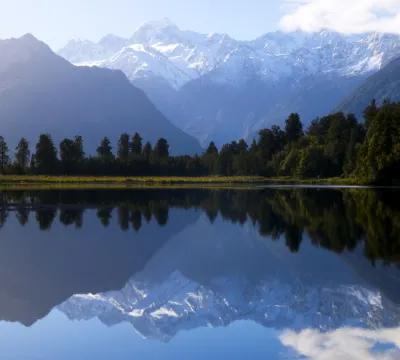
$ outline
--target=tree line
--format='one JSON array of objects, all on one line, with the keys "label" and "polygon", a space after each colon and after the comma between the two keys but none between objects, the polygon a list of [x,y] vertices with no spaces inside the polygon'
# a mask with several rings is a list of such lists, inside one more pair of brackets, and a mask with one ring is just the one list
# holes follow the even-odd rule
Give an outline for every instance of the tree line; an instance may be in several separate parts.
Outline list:
[{"label": "tree line", "polygon": [[363,121],[359,121],[353,114],[346,114],[339,112],[315,119],[305,128],[298,114],[293,113],[286,119],[284,129],[276,125],[259,131],[257,141],[255,138],[249,146],[244,139],[226,144],[219,149],[212,141],[203,154],[192,156],[170,156],[168,141],[161,137],[153,147],[149,141],[144,144],[140,134],[136,133],[131,137],[127,132],[120,136],[115,154],[110,140],[106,137],[100,143],[95,156],[86,156],[84,149],[84,139],[80,136],[62,140],[57,150],[50,134],[41,134],[32,154],[27,140],[23,138],[19,141],[12,161],[6,140],[0,136],[0,172],[4,174],[83,175],[114,175],[129,176],[152,175],[193,176],[221,175],[225,176],[240,175],[256,175],[301,178],[355,177],[372,182],[386,182],[397,181],[400,177],[400,104],[386,99],[379,107],[373,99],[363,114]]}]

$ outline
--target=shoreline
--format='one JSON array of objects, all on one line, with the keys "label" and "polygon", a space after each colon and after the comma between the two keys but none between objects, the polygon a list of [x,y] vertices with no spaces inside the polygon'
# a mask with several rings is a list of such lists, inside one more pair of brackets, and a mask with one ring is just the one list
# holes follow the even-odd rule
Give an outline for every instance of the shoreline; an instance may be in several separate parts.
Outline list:
[{"label": "shoreline", "polygon": [[0,177],[0,190],[21,189],[91,189],[108,189],[150,188],[155,187],[172,188],[188,188],[192,187],[205,188],[252,188],[262,186],[280,187],[281,186],[309,186],[362,187],[372,185],[357,179],[334,178],[320,179],[269,178],[258,176],[226,176],[190,177],[152,176],[134,177],[122,177],[106,176],[102,177],[90,176],[57,176],[27,175],[22,176],[4,175]]}]

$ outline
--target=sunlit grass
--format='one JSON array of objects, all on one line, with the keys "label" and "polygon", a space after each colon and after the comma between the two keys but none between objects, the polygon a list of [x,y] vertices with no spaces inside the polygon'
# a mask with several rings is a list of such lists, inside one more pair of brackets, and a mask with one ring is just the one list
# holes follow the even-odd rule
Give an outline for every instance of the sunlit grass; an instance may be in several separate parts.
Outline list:
[{"label": "sunlit grass", "polygon": [[286,185],[290,184],[297,185],[305,184],[312,185],[363,185],[362,182],[356,179],[332,178],[324,179],[298,179],[286,177],[268,178],[257,176],[215,176],[193,177],[154,176],[132,177],[120,177],[106,176],[102,177],[90,176],[48,176],[38,175],[26,176],[4,175],[0,177],[0,189],[10,189],[14,188],[23,189],[62,189],[107,188],[146,187],[156,187],[158,186],[175,188],[184,187],[186,188],[191,187],[235,188],[242,189],[247,186],[258,185],[278,184]]},{"label": "sunlit grass", "polygon": [[22,184],[31,183],[46,183],[51,184],[64,183],[68,183],[115,184],[146,184],[159,183],[164,184],[207,183],[261,183],[266,181],[266,178],[258,176],[228,176],[186,177],[173,177],[169,176],[147,177],[116,177],[108,176],[102,177],[80,176],[44,176],[40,175],[34,176],[25,176],[5,175],[0,177],[0,183],[5,184],[9,183],[12,184],[18,183]]}]

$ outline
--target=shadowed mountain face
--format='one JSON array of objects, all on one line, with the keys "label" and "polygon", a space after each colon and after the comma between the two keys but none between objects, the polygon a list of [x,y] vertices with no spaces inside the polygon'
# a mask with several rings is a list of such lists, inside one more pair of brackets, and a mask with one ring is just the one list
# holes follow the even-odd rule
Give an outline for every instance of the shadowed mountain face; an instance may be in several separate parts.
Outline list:
[{"label": "shadowed mountain face", "polygon": [[400,252],[398,227],[400,215],[397,191],[291,189],[238,191],[226,190],[149,190],[92,191],[4,191],[0,198],[0,319],[31,325],[46,315],[56,306],[71,319],[89,319],[97,317],[108,326],[127,321],[146,337],[167,341],[180,331],[203,326],[222,326],[238,320],[251,320],[267,327],[301,329],[311,326],[323,330],[354,324],[371,328],[396,325],[400,319],[398,261]]},{"label": "shadowed mountain face", "polygon": [[393,101],[400,101],[400,58],[397,58],[388,63],[386,66],[370,77],[346,97],[342,101],[338,106],[337,109],[344,112],[350,112],[355,114],[360,117],[361,117],[364,110],[370,103],[372,99],[376,100],[377,104],[381,104],[385,99],[389,99]]},{"label": "shadowed mountain face", "polygon": [[139,132],[144,139],[154,142],[162,136],[170,142],[172,154],[185,153],[193,154],[202,151],[198,141],[173,125],[157,110],[142,90],[132,86],[123,73],[106,69],[83,67],[76,67],[52,52],[49,47],[29,34],[21,38],[0,41],[0,122],[3,135],[13,148],[21,136],[26,137],[31,143],[31,147],[36,142],[40,133],[51,133],[56,144],[65,137],[82,136],[85,142],[85,150],[89,153],[93,153],[103,137],[108,135],[115,147],[119,135],[124,132],[132,133]]},{"label": "shadowed mountain face", "polygon": [[242,138],[250,141],[257,136],[260,129],[277,125],[283,127],[285,121],[291,112],[298,112],[303,122],[307,126],[315,117],[327,115],[336,105],[365,79],[364,75],[349,77],[334,75],[320,75],[310,76],[300,81],[283,81],[276,83],[267,83],[256,77],[239,86],[217,83],[210,80],[212,73],[188,83],[178,90],[173,88],[160,78],[135,79],[133,83],[144,91],[160,110],[179,127],[199,139],[204,148],[213,140],[219,146],[225,143]]}]

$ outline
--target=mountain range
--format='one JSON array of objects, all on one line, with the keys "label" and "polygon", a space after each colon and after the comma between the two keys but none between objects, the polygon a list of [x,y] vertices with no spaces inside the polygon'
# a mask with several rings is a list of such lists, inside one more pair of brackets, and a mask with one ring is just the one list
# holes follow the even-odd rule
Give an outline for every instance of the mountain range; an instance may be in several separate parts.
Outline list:
[{"label": "mountain range", "polygon": [[122,70],[133,84],[145,91],[160,111],[177,126],[199,139],[204,147],[211,139],[220,144],[243,137],[250,140],[260,128],[274,124],[282,125],[290,112],[299,112],[304,123],[308,124],[313,118],[323,115],[337,108],[345,98],[369,77],[381,69],[400,54],[400,38],[396,35],[373,33],[358,35],[345,35],[325,30],[315,33],[294,32],[288,33],[279,31],[266,34],[252,41],[239,41],[226,34],[200,34],[192,31],[180,30],[170,19],[164,19],[147,22],[138,28],[131,37],[127,39],[108,34],[97,43],[84,40],[73,40],[57,53],[77,65],[96,66]]},{"label": "mountain range", "polygon": [[74,39],[56,54],[46,45],[29,34],[19,39],[0,40],[0,120],[3,135],[13,149],[21,136],[27,137],[33,147],[40,133],[51,133],[56,144],[64,138],[83,135],[86,153],[93,153],[103,137],[108,136],[115,147],[120,134],[139,132],[145,140],[155,143],[158,138],[165,137],[169,142],[172,155],[201,153],[211,140],[218,145],[243,138],[249,141],[256,137],[259,129],[276,124],[282,126],[289,113],[298,111],[305,126],[316,117],[338,110],[355,113],[359,118],[367,104],[375,97],[379,103],[388,96],[393,100],[400,99],[399,70],[400,38],[396,35],[374,33],[354,36],[344,35],[329,31],[314,33],[293,32],[289,33],[279,32],[269,33],[251,41],[239,41],[226,34],[203,34],[181,30],[167,18],[142,24],[129,39],[108,35],[96,43]]},{"label": "mountain range", "polygon": [[31,35],[28,34],[18,39],[0,40],[0,114],[1,134],[9,144],[9,148],[13,150],[20,137],[26,137],[33,148],[41,133],[48,133],[52,136],[56,147],[63,138],[78,135],[83,136],[86,153],[93,153],[103,137],[108,136],[115,148],[120,134],[125,132],[132,134],[139,132],[145,141],[156,142],[161,136],[168,140],[172,154],[193,154],[201,152],[201,147],[198,141],[174,125],[156,108],[143,91],[132,85],[121,71],[95,67],[77,67],[53,52],[48,46]]}]

